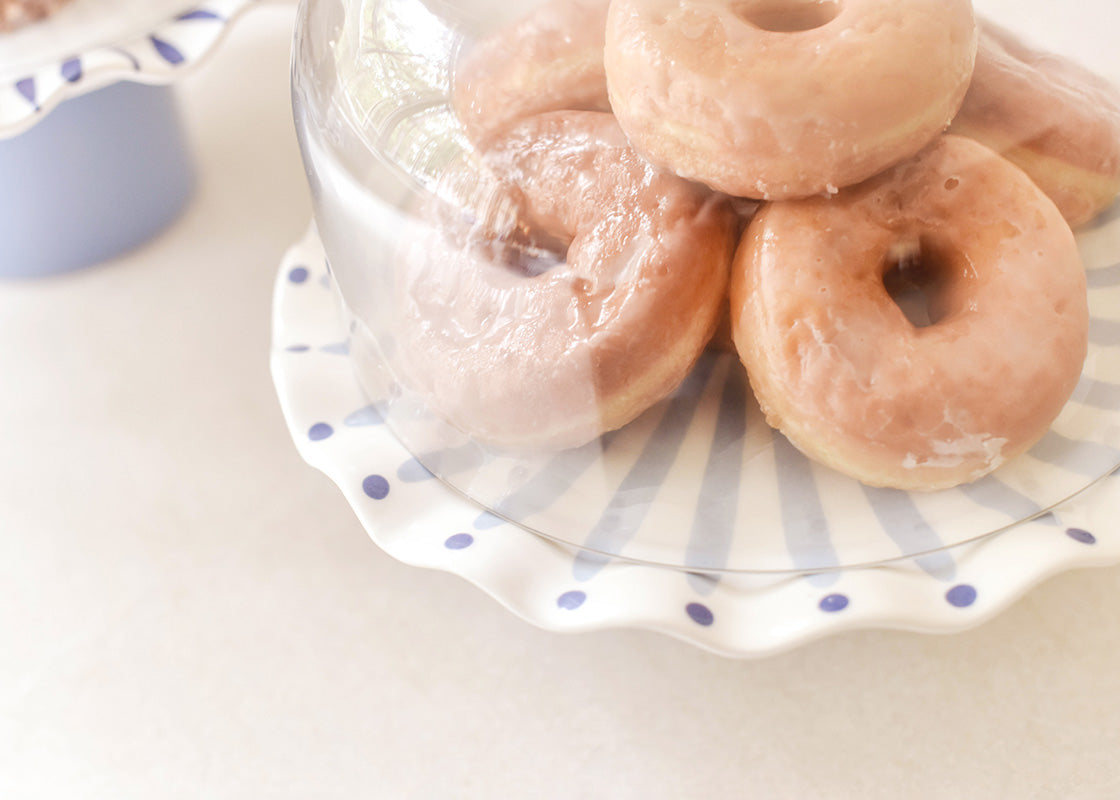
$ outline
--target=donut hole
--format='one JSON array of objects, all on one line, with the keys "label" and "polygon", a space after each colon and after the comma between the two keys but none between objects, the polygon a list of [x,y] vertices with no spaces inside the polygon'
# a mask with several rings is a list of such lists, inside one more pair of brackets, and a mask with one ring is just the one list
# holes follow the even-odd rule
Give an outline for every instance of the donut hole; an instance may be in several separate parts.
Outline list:
[{"label": "donut hole", "polygon": [[536,227],[522,225],[517,227],[509,239],[505,242],[496,258],[502,266],[528,278],[538,277],[556,267],[566,263],[571,242],[570,238]]},{"label": "donut hole", "polygon": [[839,15],[841,8],[839,0],[742,0],[733,6],[737,16],[757,28],[768,32],[785,33],[803,32],[823,27]]},{"label": "donut hole", "polygon": [[925,328],[938,324],[952,313],[951,289],[953,270],[953,260],[949,252],[923,237],[898,242],[891,249],[886,259],[882,276],[883,285],[889,297],[915,328]]}]

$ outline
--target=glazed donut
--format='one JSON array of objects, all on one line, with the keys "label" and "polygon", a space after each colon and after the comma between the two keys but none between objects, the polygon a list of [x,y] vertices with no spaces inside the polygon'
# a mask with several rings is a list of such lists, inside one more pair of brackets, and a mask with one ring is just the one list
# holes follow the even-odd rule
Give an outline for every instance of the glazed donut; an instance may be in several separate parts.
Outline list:
[{"label": "glazed donut", "polygon": [[1074,228],[1088,222],[1113,202],[1120,190],[1120,94],[1112,84],[1070,60],[1030,49],[1007,31],[986,20],[981,20],[979,46],[973,81],[950,131],[977,139],[1020,166],[1055,203]]},{"label": "glazed donut", "polygon": [[690,370],[712,334],[726,289],[738,223],[729,203],[704,188],[655,169],[632,150],[612,115],[599,112],[557,112],[530,117],[497,141],[486,155],[486,164],[523,193],[526,217],[538,232],[537,241],[554,240],[555,265],[525,264],[517,257],[493,258],[494,244],[487,233],[475,238],[488,243],[479,250],[423,230],[399,260],[402,266],[393,327],[400,379],[451,423],[482,442],[517,449],[557,449],[580,445],[625,424],[672,391]]},{"label": "glazed donut", "polygon": [[564,110],[610,111],[603,62],[606,12],[609,0],[549,0],[524,17],[481,40],[463,54],[457,64],[451,98],[453,107],[469,140],[477,145],[482,145],[520,120],[536,114]]},{"label": "glazed donut", "polygon": [[[735,342],[767,420],[807,455],[869,485],[921,490],[945,488],[978,478],[1029,448],[1044,434],[1074,390],[1086,355],[1088,322],[1086,279],[1072,232],[1053,204],[1022,171],[981,144],[966,138],[945,135],[917,157],[836,196],[765,205],[752,223],[733,262],[731,296]],[[908,278],[927,287],[929,325],[910,322],[884,286],[896,267]]]},{"label": "glazed donut", "polygon": [[976,46],[976,25],[970,0],[613,0],[607,18],[605,64],[612,109],[636,148],[657,164],[731,195],[764,199],[789,199],[827,192],[864,180],[916,152],[944,130],[959,109],[972,72]]}]

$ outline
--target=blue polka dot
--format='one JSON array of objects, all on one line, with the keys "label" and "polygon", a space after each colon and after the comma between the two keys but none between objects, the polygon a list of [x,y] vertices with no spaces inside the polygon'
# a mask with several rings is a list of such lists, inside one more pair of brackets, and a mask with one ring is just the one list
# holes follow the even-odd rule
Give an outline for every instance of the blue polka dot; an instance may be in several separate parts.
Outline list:
[{"label": "blue polka dot", "polygon": [[557,600],[557,605],[561,608],[567,610],[575,610],[582,606],[588,597],[584,591],[574,590],[563,593]]},{"label": "blue polka dot", "polygon": [[1093,534],[1083,529],[1075,528],[1070,528],[1065,533],[1072,539],[1083,544],[1091,545],[1096,544],[1097,540]]},{"label": "blue polka dot", "polygon": [[690,603],[686,608],[687,613],[692,620],[698,624],[704,626],[711,626],[714,622],[714,616],[712,611],[704,605],[699,603]]},{"label": "blue polka dot", "polygon": [[850,602],[849,598],[842,594],[832,594],[825,597],[820,601],[819,606],[822,611],[830,613],[834,613],[844,610],[849,606]]},{"label": "blue polka dot", "polygon": [[292,345],[286,348],[287,352],[296,353],[301,353],[308,352],[311,348],[307,345],[298,344],[296,345]]},{"label": "blue polka dot", "polygon": [[377,500],[384,499],[389,493],[390,489],[389,482],[381,475],[374,474],[368,476],[363,480],[362,487],[365,494],[371,498]]},{"label": "blue polka dot", "polygon": [[959,608],[965,608],[974,604],[977,598],[977,591],[972,585],[962,584],[954,587],[946,593],[946,599],[952,605]]},{"label": "blue polka dot", "polygon": [[288,277],[289,281],[294,284],[302,284],[309,278],[309,271],[306,267],[300,266],[294,268],[289,272]]},{"label": "blue polka dot", "polygon": [[315,424],[309,429],[308,434],[311,441],[319,441],[330,437],[335,432],[329,424],[320,422]]},{"label": "blue polka dot", "polygon": [[461,550],[470,547],[474,542],[474,537],[468,533],[458,533],[448,538],[445,542],[445,548],[453,550]]},{"label": "blue polka dot", "polygon": [[83,73],[81,60],[77,58],[72,58],[63,62],[60,67],[60,74],[68,83],[74,83],[81,79]]}]

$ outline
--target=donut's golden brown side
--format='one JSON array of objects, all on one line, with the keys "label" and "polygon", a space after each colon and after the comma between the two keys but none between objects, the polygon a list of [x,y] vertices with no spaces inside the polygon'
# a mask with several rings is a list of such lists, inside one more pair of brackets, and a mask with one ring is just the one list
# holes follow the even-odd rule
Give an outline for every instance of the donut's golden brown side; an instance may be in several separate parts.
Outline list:
[{"label": "donut's golden brown side", "polygon": [[549,449],[577,446],[625,424],[672,391],[687,374],[711,337],[726,291],[730,261],[735,246],[738,218],[725,199],[653,167],[631,149],[612,115],[595,112],[559,112],[531,117],[498,141],[485,157],[495,172],[518,188],[530,226],[525,239],[552,244],[555,264],[504,258],[484,233],[474,238],[488,243],[484,248],[464,247],[434,231],[421,231],[402,258],[394,327],[401,378],[447,420],[482,442],[514,448]]},{"label": "donut's golden brown side", "polygon": [[[837,196],[766,205],[755,217],[734,259],[731,290],[735,342],[767,419],[807,455],[870,485],[916,490],[940,489],[974,480],[1026,450],[1044,434],[1074,390],[1086,356],[1088,320],[1085,276],[1073,235],[1055,207],[1020,169],[973,140],[946,135],[917,157]],[[926,282],[931,325],[912,324],[885,288],[886,277],[902,256]]]},{"label": "donut's golden brown side", "polygon": [[540,113],[565,110],[610,111],[603,62],[606,17],[609,0],[549,0],[524,17],[465,50],[456,67],[452,95],[452,104],[469,140],[482,146],[521,120]]},{"label": "donut's golden brown side", "polygon": [[[735,346],[732,336],[730,307],[727,297],[722,304],[715,330],[708,344],[708,349],[715,352],[736,353]],[[739,233],[736,240],[740,239],[751,219],[758,210],[761,204],[756,201],[739,198],[730,198],[731,203],[739,218]]]},{"label": "donut's golden brown side", "polygon": [[1014,35],[987,20],[981,20],[979,46],[973,81],[950,131],[977,139],[1023,168],[1053,201],[1072,226],[1084,225],[1113,203],[1120,190],[1120,91],[1106,80],[1066,58],[1034,50],[1017,39]]},{"label": "donut's golden brown side", "polygon": [[841,2],[794,0],[613,0],[607,19],[605,60],[610,102],[634,146],[657,164],[734,196],[781,200],[828,192],[864,180],[918,151],[946,128],[959,108],[971,76],[976,47],[976,25],[970,0],[845,0]]}]

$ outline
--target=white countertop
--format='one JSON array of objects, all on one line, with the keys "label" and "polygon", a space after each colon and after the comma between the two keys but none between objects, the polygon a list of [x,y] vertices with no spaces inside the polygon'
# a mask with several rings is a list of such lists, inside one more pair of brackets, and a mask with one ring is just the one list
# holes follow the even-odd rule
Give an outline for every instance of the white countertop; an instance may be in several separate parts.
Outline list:
[{"label": "white countertop", "polygon": [[245,13],[213,58],[179,84],[200,169],[199,191],[187,213],[154,242],[111,263],[56,279],[0,283],[0,798],[19,798],[733,798],[1106,798],[1120,796],[1120,568],[1066,573],[1033,590],[1004,614],[973,631],[946,637],[876,631],[838,636],[769,659],[726,660],[657,634],[629,631],[560,635],[535,629],[456,576],[404,566],[374,547],[335,487],[298,458],[279,411],[268,367],[271,289],[283,250],[303,233],[311,212],[289,111],[288,60],[292,8],[264,4]]}]

